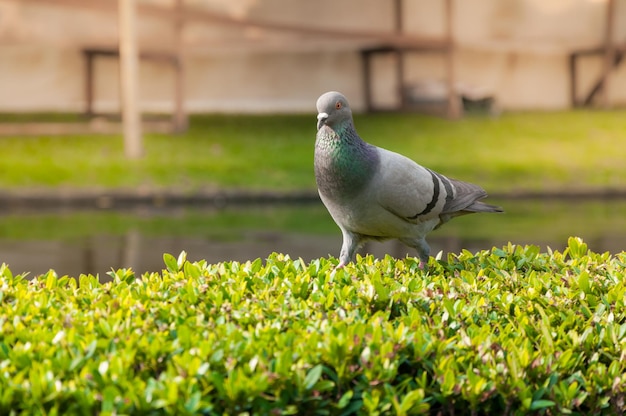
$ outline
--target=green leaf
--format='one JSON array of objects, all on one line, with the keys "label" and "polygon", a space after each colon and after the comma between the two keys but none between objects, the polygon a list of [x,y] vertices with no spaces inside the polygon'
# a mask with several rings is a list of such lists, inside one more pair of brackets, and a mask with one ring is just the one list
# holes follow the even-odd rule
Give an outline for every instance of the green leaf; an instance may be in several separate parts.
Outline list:
[{"label": "green leaf", "polygon": [[57,284],[57,277],[56,273],[52,271],[48,271],[46,274],[46,289],[51,290],[55,288]]},{"label": "green leaf", "polygon": [[314,385],[314,389],[319,392],[329,391],[335,388],[335,384],[336,383],[331,380],[325,380],[323,379],[319,381]]},{"label": "green leaf", "polygon": [[578,277],[578,284],[581,290],[586,294],[590,293],[590,286],[589,273],[585,270],[580,273]]},{"label": "green leaf", "polygon": [[586,243],[584,243],[582,239],[578,237],[570,237],[568,240],[568,250],[571,258],[575,259],[579,259],[586,255],[588,251],[588,247]]},{"label": "green leaf", "polygon": [[337,408],[341,409],[345,408],[350,402],[354,394],[355,393],[351,390],[350,390],[345,393],[342,396],[337,404]]},{"label": "green leaf", "polygon": [[187,261],[188,262],[185,262],[183,267],[184,273],[185,275],[194,279],[197,279],[202,275],[200,266],[196,263],[191,263]]},{"label": "green leaf", "polygon": [[200,391],[196,391],[189,397],[184,406],[186,411],[190,413],[196,413],[199,408],[200,402],[202,396]]},{"label": "green leaf", "polygon": [[115,409],[115,401],[118,396],[118,392],[116,388],[112,385],[108,385],[104,390],[102,394],[102,404],[101,409],[103,414],[112,414]]},{"label": "green leaf", "polygon": [[417,389],[409,392],[404,396],[401,402],[400,407],[401,411],[409,415],[411,410],[412,409],[424,400],[424,391],[421,389]]},{"label": "green leaf", "polygon": [[[362,414],[361,410],[363,406],[363,400],[353,399],[348,403],[347,407],[343,408],[342,411],[340,415],[343,416],[350,416],[358,414]],[[380,409],[383,411],[386,409]]]},{"label": "green leaf", "polygon": [[553,401],[540,399],[542,400],[537,400],[532,402],[530,406],[530,410],[538,410],[543,409],[554,406],[556,403]]},{"label": "green leaf", "polygon": [[7,358],[10,350],[8,346],[2,341],[0,341],[0,357],[5,358]]},{"label": "green leaf", "polygon": [[175,257],[168,253],[164,253],[163,255],[163,259],[165,264],[168,271],[172,273],[175,273],[179,271],[177,259]]},{"label": "green leaf", "polygon": [[323,369],[323,365],[319,364],[309,370],[305,378],[304,382],[304,386],[306,390],[309,390],[313,388],[318,381],[322,373]]},{"label": "green leaf", "polygon": [[13,279],[13,275],[10,269],[7,264],[3,262],[0,266],[0,275],[10,281],[14,280]]}]

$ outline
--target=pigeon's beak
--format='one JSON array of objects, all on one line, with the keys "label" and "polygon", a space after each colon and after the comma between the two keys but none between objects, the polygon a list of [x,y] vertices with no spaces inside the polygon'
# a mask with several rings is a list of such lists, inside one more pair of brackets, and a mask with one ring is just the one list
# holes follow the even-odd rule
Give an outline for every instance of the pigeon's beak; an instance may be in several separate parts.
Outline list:
[{"label": "pigeon's beak", "polygon": [[318,130],[325,124],[327,119],[328,119],[328,114],[322,112],[317,115],[317,121],[318,119],[317,126],[317,130]]}]

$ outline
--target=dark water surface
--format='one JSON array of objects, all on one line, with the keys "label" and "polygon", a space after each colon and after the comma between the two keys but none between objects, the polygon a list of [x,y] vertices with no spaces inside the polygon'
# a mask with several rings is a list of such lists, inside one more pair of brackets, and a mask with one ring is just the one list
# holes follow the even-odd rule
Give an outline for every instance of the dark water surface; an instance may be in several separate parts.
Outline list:
[{"label": "dark water surface", "polygon": [[[30,277],[53,269],[60,275],[100,274],[104,279],[106,271],[130,266],[138,273],[164,269],[162,257],[165,252],[177,256],[183,249],[192,261],[204,259],[211,263],[230,260],[243,261],[264,258],[273,252],[281,252],[306,261],[319,257],[338,256],[341,244],[341,235],[320,202],[302,205],[264,205],[216,209],[209,207],[167,209],[143,208],[121,211],[87,211],[7,212],[0,214],[0,262],[7,263],[14,274],[28,272]],[[626,200],[537,200],[489,201],[502,205],[507,213],[495,215],[483,214],[458,218],[428,236],[433,256],[441,250],[445,254],[466,249],[473,252],[502,246],[510,242],[517,244],[533,244],[558,250],[565,248],[569,236],[581,236],[593,251],[618,253],[626,249]],[[381,257],[388,253],[399,258],[416,254],[397,241],[367,243],[362,252]]]}]

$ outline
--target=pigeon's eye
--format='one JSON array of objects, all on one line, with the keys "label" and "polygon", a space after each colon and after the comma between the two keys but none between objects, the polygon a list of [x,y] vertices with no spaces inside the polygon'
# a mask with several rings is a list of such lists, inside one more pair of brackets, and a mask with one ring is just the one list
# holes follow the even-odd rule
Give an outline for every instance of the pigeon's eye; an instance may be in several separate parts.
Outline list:
[{"label": "pigeon's eye", "polygon": [[337,103],[336,101],[335,108],[338,110],[342,108],[342,103],[338,101]]}]

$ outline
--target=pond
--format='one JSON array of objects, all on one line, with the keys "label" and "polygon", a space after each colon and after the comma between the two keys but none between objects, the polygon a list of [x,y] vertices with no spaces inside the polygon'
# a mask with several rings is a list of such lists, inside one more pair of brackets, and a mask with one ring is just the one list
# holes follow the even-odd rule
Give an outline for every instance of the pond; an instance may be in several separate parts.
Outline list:
[{"label": "pond", "polygon": [[[242,261],[265,258],[272,252],[281,252],[306,261],[319,257],[338,256],[341,244],[341,234],[320,202],[301,204],[267,204],[216,208],[211,206],[167,208],[142,207],[118,211],[106,210],[69,210],[17,212],[5,212],[0,215],[0,262],[7,263],[14,274],[28,272],[31,277],[53,269],[60,275],[99,274],[103,280],[111,269],[131,267],[136,273],[159,271],[164,267],[162,257],[167,252],[177,256],[183,249],[192,261],[204,259],[211,263],[231,260]],[[565,249],[568,236],[578,236],[584,239],[593,251],[618,253],[626,249],[626,199],[579,200],[509,199],[491,201],[505,208],[506,214],[476,214],[455,219],[427,237],[433,253],[457,253],[464,249],[474,252],[503,246],[510,242],[514,244],[533,244],[558,250]],[[400,258],[416,253],[396,241],[368,243],[361,252],[381,257],[387,254]]]}]

